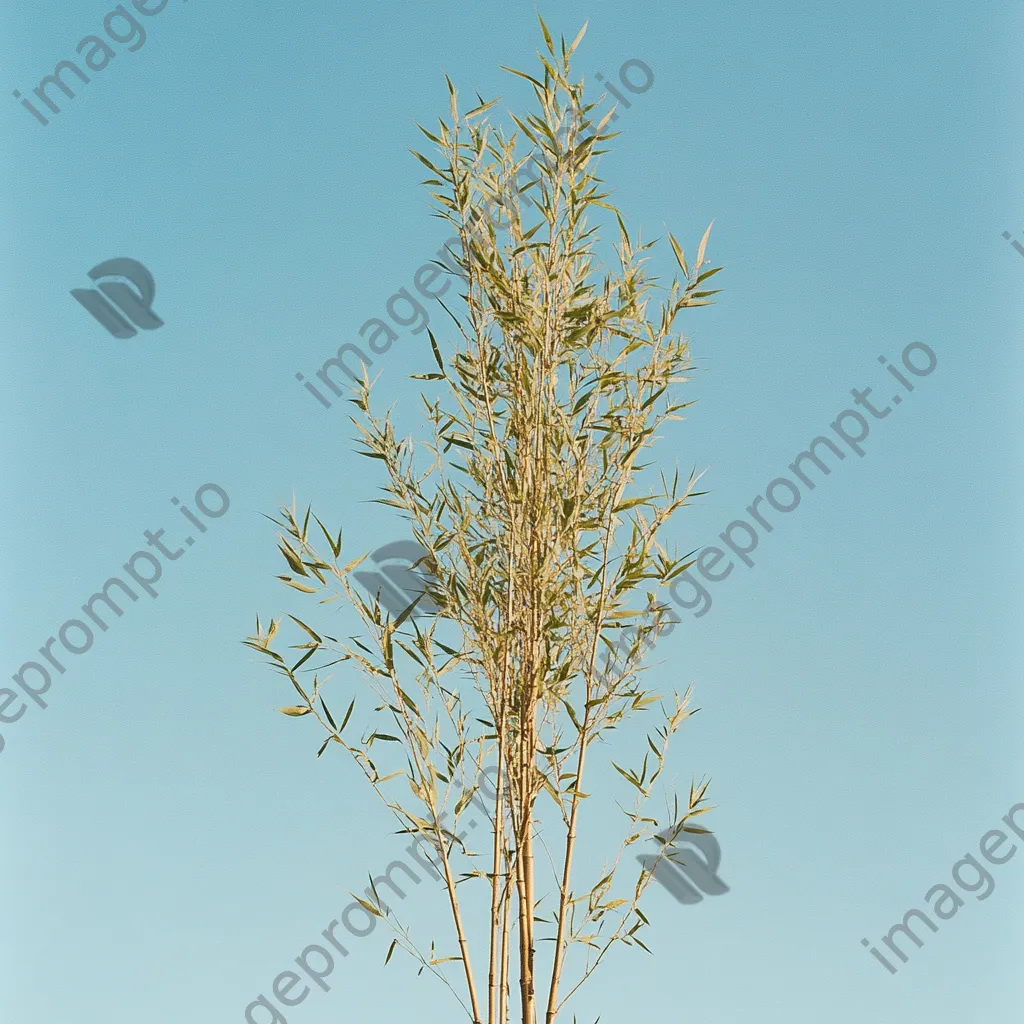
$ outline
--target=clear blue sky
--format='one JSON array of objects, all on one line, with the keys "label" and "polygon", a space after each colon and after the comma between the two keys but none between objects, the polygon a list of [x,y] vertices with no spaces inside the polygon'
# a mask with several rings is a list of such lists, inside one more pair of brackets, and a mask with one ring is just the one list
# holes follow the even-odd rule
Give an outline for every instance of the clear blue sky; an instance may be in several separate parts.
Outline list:
[{"label": "clear blue sky", "polygon": [[[354,456],[344,406],[322,407],[300,385],[429,260],[445,237],[420,188],[415,125],[446,111],[445,71],[469,99],[475,90],[521,108],[528,94],[497,65],[529,66],[540,39],[532,6],[493,2],[341,6],[172,0],[144,22],[142,46],[124,19],[112,21],[115,56],[44,126],[17,102],[103,24],[112,0],[42,0],[3,12],[3,220],[2,291],[3,587],[0,627],[8,680],[158,528],[173,550],[192,528],[171,503],[212,482],[230,495],[230,509],[163,571],[163,578],[55,677],[45,701],[0,730],[0,1018],[25,1024],[233,1024],[350,901],[347,894],[406,845],[342,759],[314,759],[315,732],[272,711],[289,697],[240,644],[256,615],[289,610],[269,525],[261,516],[296,494],[344,530],[353,555],[404,536],[401,524],[367,502],[379,482],[369,461]],[[552,1],[544,12],[553,30],[571,36],[590,18],[578,65],[592,95],[632,57],[650,65],[656,81],[618,120],[623,133],[602,167],[630,224],[653,238],[670,229],[692,249],[709,220],[724,295],[686,321],[699,371],[685,393],[698,401],[657,450],[662,464],[705,469],[709,494],[678,518],[673,535],[681,549],[711,543],[852,400],[849,389],[870,387],[881,404],[903,390],[883,368],[916,341],[932,348],[938,364],[841,464],[762,537],[752,560],[712,587],[713,609],[662,640],[654,678],[666,686],[693,683],[701,712],[684,726],[672,770],[680,783],[709,774],[727,893],[684,907],[659,890],[649,899],[651,957],[624,949],[577,999],[578,1019],[837,1024],[1011,1020],[1020,1015],[1024,851],[992,870],[995,892],[967,903],[891,976],[859,943],[878,942],[1024,795],[1021,749],[1021,308],[1024,260],[1002,233],[1024,242],[1020,76],[1024,15],[1020,2],[585,4]],[[458,1019],[440,991],[397,959],[383,969],[386,938],[354,940],[329,982],[287,1013],[288,1024],[406,1019],[435,1024]],[[139,259],[154,273],[160,329],[115,341],[70,296],[96,264],[116,256]],[[383,395],[407,405],[430,358],[424,335],[407,332],[377,362]],[[401,907],[420,930],[437,918],[436,896],[421,885]],[[611,814],[585,823],[586,850],[600,853]]]}]

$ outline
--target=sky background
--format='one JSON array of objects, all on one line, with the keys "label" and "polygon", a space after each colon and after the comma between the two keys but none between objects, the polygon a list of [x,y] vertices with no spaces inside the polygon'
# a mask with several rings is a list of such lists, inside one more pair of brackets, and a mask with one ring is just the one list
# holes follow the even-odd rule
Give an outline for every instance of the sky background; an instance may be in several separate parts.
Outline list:
[{"label": "sky background", "polygon": [[[304,609],[273,577],[281,570],[267,514],[296,495],[344,533],[351,557],[407,535],[400,519],[370,502],[380,481],[372,462],[355,455],[343,402],[325,410],[293,378],[314,371],[430,259],[447,234],[429,214],[415,127],[447,111],[446,71],[469,103],[476,90],[518,111],[532,98],[499,64],[530,69],[541,38],[531,4],[306,5],[169,0],[134,53],[126,47],[43,127],[10,96],[2,109],[2,294],[3,580],[0,631],[8,678],[161,526],[176,548],[191,528],[171,502],[214,482],[232,504],[145,595],[55,679],[46,701],[0,732],[0,1016],[27,1024],[232,1024],[343,908],[406,844],[343,757],[314,759],[316,728],[275,713],[289,692],[240,642],[260,616]],[[657,886],[648,897],[650,955],[621,949],[573,1003],[579,1019],[860,1023],[1015,1019],[1022,997],[1024,853],[992,870],[995,892],[967,904],[892,977],[859,944],[876,941],[1024,798],[1021,746],[1021,312],[1024,260],[1001,233],[1024,241],[1020,128],[1024,10],[1019,2],[587,4],[550,1],[543,11],[552,30],[570,38],[591,19],[576,63],[594,100],[626,59],[644,60],[655,81],[618,119],[622,134],[601,165],[629,225],[651,239],[671,230],[690,253],[713,218],[709,258],[723,266],[719,304],[681,318],[699,369],[683,394],[698,401],[655,451],[662,465],[705,470],[708,493],[675,519],[670,538],[684,551],[709,543],[851,402],[850,388],[899,389],[880,366],[917,340],[933,348],[938,365],[851,456],[762,538],[758,551],[713,590],[713,608],[660,642],[651,679],[663,687],[694,685],[700,712],[683,726],[670,772],[680,785],[707,774],[728,894],[683,907]],[[433,1024],[460,1019],[445,992],[399,957],[383,968],[388,939],[378,928],[288,1015],[288,1024],[407,1019]],[[5,8],[0,52],[7,89],[30,92],[114,7],[108,0],[45,0]],[[114,340],[69,296],[96,263],[118,256],[139,259],[154,273],[160,330]],[[431,360],[425,334],[406,332],[376,363],[382,397],[406,411]],[[438,895],[421,884],[400,907],[420,936],[441,919]],[[607,809],[584,822],[585,868],[619,835]],[[670,274],[671,251],[659,244],[655,266]]]}]

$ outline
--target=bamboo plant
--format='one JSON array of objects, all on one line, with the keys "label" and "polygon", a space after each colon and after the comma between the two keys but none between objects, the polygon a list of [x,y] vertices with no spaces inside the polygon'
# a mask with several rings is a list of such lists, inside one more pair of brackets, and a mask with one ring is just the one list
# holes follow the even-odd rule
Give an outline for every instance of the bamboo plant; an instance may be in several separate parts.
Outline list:
[{"label": "bamboo plant", "polygon": [[[557,47],[542,19],[544,46],[536,75],[505,68],[530,85],[536,105],[506,132],[488,121],[495,99],[463,113],[450,79],[450,117],[423,133],[434,149],[421,155],[437,214],[455,228],[461,244],[441,266],[458,280],[461,303],[439,300],[451,319],[446,338],[429,333],[428,372],[420,373],[426,438],[399,437],[390,414],[376,415],[366,377],[353,393],[361,452],[382,465],[382,505],[397,510],[423,551],[424,594],[395,616],[350,580],[363,557],[345,562],[341,538],[308,509],[283,508],[275,522],[287,572],[279,578],[317,605],[344,598],[358,614],[364,632],[341,640],[309,615],[288,617],[296,642],[280,650],[276,617],[245,641],[294,687],[300,703],[279,709],[290,717],[314,717],[323,731],[318,756],[334,744],[346,752],[407,833],[431,844],[450,908],[452,931],[423,949],[371,886],[362,904],[396,929],[387,959],[400,947],[446,984],[476,1024],[556,1024],[567,1002],[617,944],[646,947],[639,934],[647,922],[639,904],[657,866],[650,863],[624,886],[626,848],[653,838],[677,835],[704,831],[693,819],[708,810],[703,782],[656,813],[650,806],[672,736],[692,711],[689,691],[662,696],[643,685],[643,659],[656,637],[674,628],[671,611],[658,595],[693,562],[661,545],[664,526],[695,495],[696,475],[654,473],[644,461],[661,425],[687,408],[674,394],[691,367],[688,342],[674,326],[681,311],[710,302],[705,232],[691,264],[671,233],[667,240],[678,271],[666,286],[646,272],[654,244],[631,236],[596,171],[612,112],[599,116],[569,66],[585,32]],[[605,759],[631,794],[618,843],[601,867],[582,880],[575,869],[580,826],[588,811],[605,819],[608,811],[584,775]],[[484,850],[472,848],[459,824],[471,803],[486,807],[491,826]],[[601,222],[618,234],[602,263],[597,252]],[[541,873],[537,843],[541,833],[554,870]],[[430,615],[412,614],[429,596]],[[483,769],[491,770],[494,786],[482,786]],[[522,184],[528,159],[537,176]],[[607,791],[607,774],[593,781]]]}]

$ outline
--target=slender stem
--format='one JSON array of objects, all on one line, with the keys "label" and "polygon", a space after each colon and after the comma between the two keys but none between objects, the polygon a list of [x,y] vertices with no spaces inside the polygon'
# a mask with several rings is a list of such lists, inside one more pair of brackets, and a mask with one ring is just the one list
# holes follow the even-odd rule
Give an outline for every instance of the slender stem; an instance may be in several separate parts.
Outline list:
[{"label": "slender stem", "polygon": [[498,776],[496,784],[494,811],[494,839],[492,865],[492,883],[489,954],[488,1003],[488,1016],[489,1024],[497,1024],[497,976],[499,969],[499,919],[500,901],[499,884],[500,880],[501,858],[504,842],[504,774],[502,760],[504,745],[503,740],[505,727],[503,719],[498,725]]},{"label": "slender stem", "polygon": [[440,845],[440,853],[446,885],[452,910],[461,956],[464,966],[474,1024],[481,1024],[479,1005],[471,964],[469,949],[466,939],[462,921],[462,915],[455,887],[455,882],[451,869],[446,844],[438,826]]},{"label": "slender stem", "polygon": [[[509,968],[510,946],[510,923],[511,893],[507,885],[503,895],[502,914],[501,945],[501,966],[499,996],[499,1017],[498,1024],[508,1024]],[[510,871],[506,856],[506,875],[510,875]]]},{"label": "slender stem", "polygon": [[607,566],[613,533],[614,507],[622,491],[621,483],[615,496],[609,503],[604,539],[602,577],[594,631],[586,674],[586,708],[582,727],[579,738],[580,746],[572,798],[566,841],[561,883],[559,889],[559,906],[557,931],[546,1015],[546,1024],[554,1024],[558,1009],[558,988],[563,966],[566,946],[565,935],[570,888],[572,863],[575,841],[583,771],[592,709],[592,695],[594,668],[607,595]]}]

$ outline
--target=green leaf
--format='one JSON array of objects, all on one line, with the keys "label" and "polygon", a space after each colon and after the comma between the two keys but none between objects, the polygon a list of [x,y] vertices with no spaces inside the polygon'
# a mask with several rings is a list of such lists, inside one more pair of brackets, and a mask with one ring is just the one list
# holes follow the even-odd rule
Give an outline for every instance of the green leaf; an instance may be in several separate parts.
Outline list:
[{"label": "green leaf", "polygon": [[282,540],[279,545],[279,549],[285,558],[293,572],[301,576],[308,576],[306,569],[298,555],[287,542]]},{"label": "green leaf", "polygon": [[352,894],[357,902],[370,914],[376,917],[383,918],[383,916],[378,909],[371,904],[357,896]]},{"label": "green leaf", "polygon": [[669,233],[669,239],[671,244],[677,261],[685,276],[689,279],[689,272],[683,251],[674,237]]},{"label": "green leaf", "polygon": [[428,336],[434,357],[437,364],[443,375],[444,373],[444,367],[437,343],[432,331],[428,327]]},{"label": "green leaf", "polygon": [[369,556],[369,552],[346,564],[341,570],[343,574],[348,574],[362,563]]},{"label": "green leaf", "polygon": [[584,37],[589,25],[589,20],[584,23],[584,24],[575,39],[566,52],[567,57],[572,55]]},{"label": "green leaf", "polygon": [[714,221],[712,220],[705,232],[700,242],[696,258],[696,264],[695,269],[699,271],[702,265],[706,246],[711,232]]},{"label": "green leaf", "polygon": [[642,793],[644,793],[643,788],[635,777],[633,773],[628,772],[613,762],[611,762],[613,767],[628,781]]},{"label": "green leaf", "polygon": [[314,518],[328,542],[331,548],[333,556],[337,558],[341,550],[342,534],[340,529],[336,543],[332,537],[318,517],[314,516]]},{"label": "green leaf", "polygon": [[651,500],[649,496],[643,496],[628,499],[613,508],[613,514],[617,513],[647,502]]},{"label": "green leaf", "polygon": [[525,73],[506,66],[500,65],[500,69],[506,71],[530,82],[538,89],[543,91],[544,87],[538,80]]},{"label": "green leaf", "polygon": [[698,285],[706,279],[720,272],[724,268],[720,267],[716,267],[701,274],[697,277],[694,283]]},{"label": "green leaf", "polygon": [[344,717],[340,727],[338,727],[337,731],[339,735],[342,733],[350,718],[354,708],[355,703],[355,699],[353,699],[350,704]]},{"label": "green leaf", "polygon": [[410,150],[410,152],[440,178],[444,178],[445,176],[443,171],[435,166],[430,160],[418,152]]},{"label": "green leaf", "polygon": [[538,18],[546,45],[550,54],[554,57],[554,47],[550,33],[542,17],[538,11]]},{"label": "green leaf", "polygon": [[313,594],[316,593],[316,589],[297,582],[287,577],[280,577],[280,579],[288,585],[301,592],[309,594]]},{"label": "green leaf", "polygon": [[562,702],[572,722],[578,733],[582,733],[583,729],[576,716],[573,709],[567,700],[563,698]]},{"label": "green leaf", "polygon": [[310,627],[299,619],[292,615],[288,616],[308,633],[318,644],[322,643],[322,638]]},{"label": "green leaf", "polygon": [[480,115],[495,105],[501,99],[498,97],[493,100],[482,104],[464,114],[464,117],[467,121],[472,118]]},{"label": "green leaf", "polygon": [[330,726],[337,731],[337,727],[333,717],[330,712],[322,695],[320,695],[320,702]]},{"label": "green leaf", "polygon": [[310,658],[316,653],[317,649],[314,645],[310,648],[295,665],[293,665],[290,671],[294,673]]},{"label": "green leaf", "polygon": [[401,687],[397,687],[399,695],[408,708],[418,717],[421,717],[419,710],[417,706],[412,699]]}]

